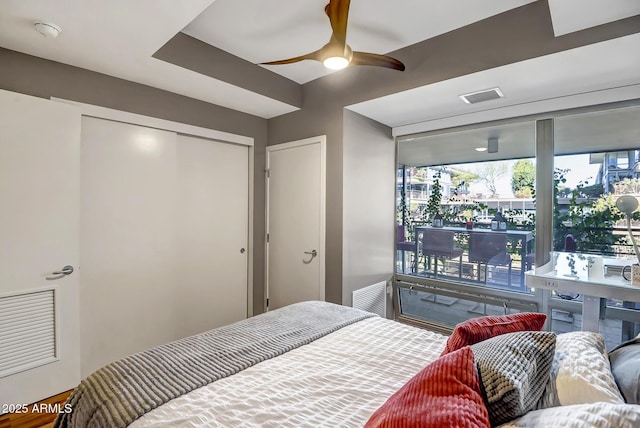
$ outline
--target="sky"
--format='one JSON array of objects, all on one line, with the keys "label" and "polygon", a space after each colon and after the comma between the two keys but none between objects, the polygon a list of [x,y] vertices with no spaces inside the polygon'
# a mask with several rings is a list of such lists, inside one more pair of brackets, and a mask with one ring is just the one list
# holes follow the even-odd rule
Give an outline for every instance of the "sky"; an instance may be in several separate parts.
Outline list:
[{"label": "sky", "polygon": [[571,170],[564,176],[567,180],[566,185],[567,187],[574,188],[581,180],[585,181],[588,177],[590,179],[584,183],[588,185],[595,184],[595,179],[601,164],[589,164],[589,154],[581,154],[579,155],[575,155],[559,156],[555,157],[555,167],[563,169],[569,168]]}]

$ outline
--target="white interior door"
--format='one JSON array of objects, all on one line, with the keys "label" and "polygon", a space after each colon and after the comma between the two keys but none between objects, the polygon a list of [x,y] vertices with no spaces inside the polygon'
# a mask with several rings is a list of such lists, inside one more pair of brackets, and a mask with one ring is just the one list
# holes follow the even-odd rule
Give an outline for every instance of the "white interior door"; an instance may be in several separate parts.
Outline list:
[{"label": "white interior door", "polygon": [[180,136],[176,133],[105,120],[85,117],[82,122],[81,236],[80,241],[83,289],[81,293],[82,345],[82,375],[87,375],[102,365],[132,353],[247,317],[247,252],[240,249],[247,248],[248,207],[248,147]]},{"label": "white interior door", "polygon": [[[0,90],[0,343],[0,403],[31,403],[75,387],[80,379],[78,320],[78,231],[80,136],[80,112],[75,108],[50,101]],[[46,275],[54,271],[59,271],[68,264],[77,271],[69,275]]]},{"label": "white interior door", "polygon": [[268,235],[267,252],[267,296],[269,309],[275,309],[292,303],[309,300],[325,300],[324,289],[325,259],[324,250],[325,226],[325,137],[323,136],[267,147],[267,231]]}]

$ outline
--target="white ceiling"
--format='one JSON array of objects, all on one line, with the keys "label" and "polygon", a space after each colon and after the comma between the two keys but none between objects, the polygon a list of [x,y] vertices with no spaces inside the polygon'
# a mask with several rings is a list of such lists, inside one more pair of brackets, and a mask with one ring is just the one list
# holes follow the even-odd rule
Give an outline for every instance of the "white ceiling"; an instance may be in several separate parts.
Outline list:
[{"label": "white ceiling", "polygon": [[[317,50],[329,41],[332,29],[324,10],[328,0],[217,0],[205,11],[182,31],[209,44],[213,45],[253,63],[257,63],[290,58]],[[354,50],[381,54],[385,54],[526,4],[535,0],[419,0],[352,0],[350,6],[347,34],[347,41]],[[307,60],[299,63],[264,67],[302,84],[330,73],[320,62]]]},{"label": "white ceiling", "polygon": [[[328,0],[55,0],[0,0],[0,47],[118,77],[269,119],[296,110],[294,106],[154,58],[152,54],[183,29],[187,33],[251,62],[283,59],[318,49],[329,40],[330,26],[323,9]],[[636,36],[629,40],[614,40],[603,50],[607,60],[579,51],[600,48],[590,46],[515,65],[516,70],[503,67],[405,92],[392,99],[393,103],[376,100],[361,104],[356,111],[387,124],[403,124],[440,116],[465,114],[470,106],[451,102],[461,93],[500,85],[507,97],[499,102],[522,102],[564,91],[580,91],[594,80],[606,86],[632,81],[639,84],[637,54],[640,50]],[[347,40],[355,50],[386,53],[533,1],[529,0],[395,0],[352,0]],[[556,33],[571,31],[625,16],[640,14],[640,0],[550,0],[556,11],[552,20]],[[299,82],[305,82],[326,74],[320,63],[306,61],[302,63],[268,68]],[[50,20],[63,28],[58,39],[45,39],[32,29],[35,20]],[[575,13],[567,13],[567,4],[573,4]]]},{"label": "white ceiling", "polygon": [[[459,164],[461,159],[469,163],[474,162],[535,157],[535,122],[529,121],[512,124],[474,128],[474,129],[423,137],[406,139],[400,142],[398,152],[398,163],[410,166],[421,166],[440,165]],[[476,151],[475,147],[487,147],[489,138],[498,138],[499,149],[497,153],[481,152]],[[446,150],[441,149],[446,146]]]},{"label": "white ceiling", "polygon": [[[293,106],[159,60],[151,56],[156,51],[211,4],[215,0],[192,0],[186,1],[160,0],[0,0],[0,46],[13,50],[102,73],[173,92],[179,94],[267,118],[297,110]],[[56,39],[44,38],[33,29],[33,23],[38,20],[52,21],[63,29]]]},{"label": "white ceiling", "polygon": [[[400,139],[398,154],[398,163],[410,166],[430,166],[435,162],[439,165],[459,164],[461,159],[466,163],[510,159],[535,158],[535,120],[505,124],[492,124],[488,123],[483,126],[424,136],[408,136]],[[595,153],[609,150],[613,139],[618,149],[636,149],[640,140],[640,107],[636,106],[600,111],[576,113],[557,117],[554,122],[554,152],[559,155],[590,152]],[[476,147],[487,147],[489,137],[498,139],[498,152],[494,153],[475,151]],[[442,147],[448,148],[443,152]]]},{"label": "white ceiling", "polygon": [[628,17],[636,15],[640,12],[640,1],[634,0],[548,0],[552,18],[555,36],[559,36],[592,27]]},{"label": "white ceiling", "polygon": [[[542,100],[551,100],[577,94],[633,85],[640,82],[640,33],[567,51],[544,56],[436,83],[353,105],[349,109],[392,127],[399,127],[410,124],[505,107],[511,107]],[[498,86],[504,94],[504,98],[471,105],[463,102],[457,95]]]}]

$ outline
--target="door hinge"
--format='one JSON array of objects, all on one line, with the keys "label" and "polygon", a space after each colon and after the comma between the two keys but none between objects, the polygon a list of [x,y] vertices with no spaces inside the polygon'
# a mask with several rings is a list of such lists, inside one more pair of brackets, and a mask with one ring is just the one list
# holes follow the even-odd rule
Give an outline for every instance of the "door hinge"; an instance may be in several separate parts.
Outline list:
[{"label": "door hinge", "polygon": [[267,179],[268,178],[270,178],[270,169],[266,169],[265,171]]},{"label": "door hinge", "polygon": [[267,298],[266,301],[266,306],[268,309],[269,305],[269,298]]},{"label": "door hinge", "polygon": [[269,243],[270,236],[269,233],[267,233],[266,238],[266,242]]}]

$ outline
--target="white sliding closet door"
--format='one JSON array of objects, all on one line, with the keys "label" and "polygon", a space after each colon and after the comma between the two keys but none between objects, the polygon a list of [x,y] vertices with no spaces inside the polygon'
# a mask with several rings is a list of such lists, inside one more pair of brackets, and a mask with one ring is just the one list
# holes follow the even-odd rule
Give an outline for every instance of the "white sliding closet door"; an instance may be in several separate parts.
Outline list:
[{"label": "white sliding closet door", "polygon": [[181,335],[188,335],[207,330],[213,327],[234,322],[247,316],[248,168],[248,150],[246,146],[218,143],[203,139],[179,135],[177,147],[177,169],[178,173],[176,211],[176,252],[178,293],[175,297],[176,309],[181,316]]},{"label": "white sliding closet door", "polygon": [[85,117],[82,123],[81,199],[80,230],[82,375],[87,375],[102,365],[137,351],[245,318],[247,314],[247,253],[239,250],[247,247],[248,148],[205,140],[179,136],[175,133],[128,124]]},{"label": "white sliding closet door", "polygon": [[81,164],[80,249],[81,284],[80,301],[82,373],[83,377],[105,364],[129,353],[144,349],[175,337],[173,298],[175,290],[174,247],[173,225],[176,189],[175,178],[176,137],[174,133],[92,118],[82,117]]}]

